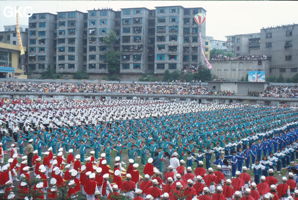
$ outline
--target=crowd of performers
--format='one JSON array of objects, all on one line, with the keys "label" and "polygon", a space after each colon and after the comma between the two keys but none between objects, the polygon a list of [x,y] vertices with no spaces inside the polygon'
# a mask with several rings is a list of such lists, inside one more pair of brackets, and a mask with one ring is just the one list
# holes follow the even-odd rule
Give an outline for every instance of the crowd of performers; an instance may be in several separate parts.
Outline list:
[{"label": "crowd of performers", "polygon": [[[0,114],[1,132],[0,156],[1,160],[0,181],[0,195],[6,199],[30,198],[33,194],[35,199],[56,199],[61,197],[77,199],[79,195],[85,195],[87,199],[97,199],[104,197],[116,199],[123,195],[129,199],[285,199],[298,198],[295,193],[296,183],[294,174],[289,174],[279,180],[277,173],[295,161],[298,155],[297,150],[298,128],[297,119],[298,113],[294,109],[256,106],[234,105],[202,105],[191,102],[160,102],[135,100],[99,102],[90,100],[78,101],[71,100],[63,101],[56,100],[52,102],[42,102],[34,104],[11,104],[3,106]],[[248,172],[254,172],[251,178]],[[61,188],[65,188],[64,194]]]}]

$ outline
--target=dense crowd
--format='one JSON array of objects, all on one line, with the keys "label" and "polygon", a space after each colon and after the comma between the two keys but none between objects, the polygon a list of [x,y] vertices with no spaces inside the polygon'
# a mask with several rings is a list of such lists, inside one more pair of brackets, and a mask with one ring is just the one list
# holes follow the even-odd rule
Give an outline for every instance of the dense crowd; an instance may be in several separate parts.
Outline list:
[{"label": "dense crowd", "polygon": [[267,60],[267,56],[265,55],[254,55],[240,56],[232,57],[224,55],[218,55],[213,57],[212,56],[211,61],[234,61],[232,60],[240,61],[238,60],[243,61],[258,61]]},{"label": "dense crowd", "polygon": [[[124,197],[128,199],[267,199],[298,199],[295,195],[296,182],[294,173],[280,179],[273,178],[283,169],[296,163],[298,148],[298,113],[296,109],[260,106],[211,104],[204,105],[193,102],[177,102],[134,100],[77,100],[65,99],[42,100],[14,99],[2,101],[0,109],[0,160],[1,164],[0,177],[0,198],[13,199],[33,198],[38,199],[101,199],[105,197],[109,199],[118,199]],[[252,172],[251,178],[247,172]]]},{"label": "dense crowd", "polygon": [[259,95],[262,97],[269,97],[286,98],[297,98],[298,96],[298,86],[268,86],[262,94]]},{"label": "dense crowd", "polygon": [[50,92],[65,93],[74,93],[78,92],[87,93],[98,93],[102,92],[109,93],[150,94],[165,94],[188,95],[207,95],[212,93],[207,87],[199,84],[183,83],[172,83],[168,84],[156,83],[149,84],[133,83],[109,83],[75,82],[18,82],[8,81],[6,82],[0,82],[0,92],[42,92],[46,93]]}]

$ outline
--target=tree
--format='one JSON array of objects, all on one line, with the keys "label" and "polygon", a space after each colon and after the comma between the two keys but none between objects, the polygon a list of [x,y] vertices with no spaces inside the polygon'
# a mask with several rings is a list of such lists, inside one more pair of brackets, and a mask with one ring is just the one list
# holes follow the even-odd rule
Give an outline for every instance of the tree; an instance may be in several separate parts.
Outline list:
[{"label": "tree", "polygon": [[167,70],[166,69],[163,79],[165,81],[171,82],[170,81],[180,80],[180,73],[179,71],[175,71],[171,73]]},{"label": "tree", "polygon": [[220,49],[212,49],[210,52],[210,58],[214,58],[220,55],[223,56],[232,57],[234,56],[233,53],[226,50]]},{"label": "tree", "polygon": [[297,73],[292,77],[291,82],[298,83],[298,73]]},{"label": "tree", "polygon": [[61,75],[56,73],[56,72],[55,68],[48,68],[48,70],[42,73],[41,76],[42,79],[57,79],[61,78]]},{"label": "tree", "polygon": [[280,83],[284,82],[284,79],[282,75],[281,74],[277,80],[277,82],[281,82]]},{"label": "tree", "polygon": [[105,62],[107,63],[108,69],[109,74],[113,75],[121,73],[120,72],[120,52],[116,50],[114,48],[116,44],[119,40],[115,32],[111,31],[107,36],[103,38],[103,41],[104,43],[107,47],[108,51],[104,54],[105,56]]},{"label": "tree", "polygon": [[211,71],[209,69],[205,68],[200,68],[194,75],[194,80],[205,82],[206,81],[211,81],[212,79]]}]

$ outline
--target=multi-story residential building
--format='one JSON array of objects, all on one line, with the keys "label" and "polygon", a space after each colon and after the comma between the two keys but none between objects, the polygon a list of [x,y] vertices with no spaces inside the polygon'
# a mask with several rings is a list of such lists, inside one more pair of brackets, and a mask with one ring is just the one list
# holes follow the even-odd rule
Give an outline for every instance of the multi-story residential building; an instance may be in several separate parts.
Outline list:
[{"label": "multi-story residential building", "polygon": [[261,52],[267,56],[270,64],[270,68],[269,73],[271,77],[277,77],[290,78],[298,72],[298,24],[291,25],[287,25],[275,27],[265,28],[261,29]]},{"label": "multi-story residential building", "polygon": [[141,74],[146,72],[148,67],[148,31],[149,23],[148,25],[149,14],[149,10],[146,8],[129,8],[121,10],[121,22],[120,45],[121,59],[120,69],[120,73],[125,74]]},{"label": "multi-story residential building", "polygon": [[209,45],[208,41],[204,41],[206,40],[206,23],[199,25],[194,21],[194,17],[197,13],[201,13],[206,14],[206,10],[202,8],[184,8],[183,29],[183,68],[186,69],[191,67],[192,68],[197,68],[204,63],[202,63],[202,59],[201,48],[199,38],[199,33],[201,33],[202,39],[202,45],[204,45],[205,53],[207,49],[207,55],[210,50],[208,47]]},{"label": "multi-story residential building", "polygon": [[50,69],[54,69],[55,65],[55,55],[56,33],[56,15],[49,13],[35,13],[29,18],[28,37],[28,72],[36,74],[44,72]]},{"label": "multi-story residential building", "polygon": [[[13,45],[18,45],[18,40],[16,30],[16,25],[12,25],[8,26],[4,26],[4,31],[1,31],[0,34],[0,42],[7,43]],[[28,42],[28,30],[27,26],[22,25],[21,27],[20,25],[20,33],[22,40],[22,45],[27,48]]]},{"label": "multi-story residential building", "polygon": [[250,34],[243,34],[227,36],[227,46],[228,50],[234,54],[236,56],[256,55],[260,55],[260,46],[258,42],[260,39],[260,33],[252,33]]},{"label": "multi-story residential building", "polygon": [[78,11],[71,11],[67,12],[58,12],[57,19],[57,37],[56,60],[56,73],[73,73],[82,72],[84,69],[84,56],[85,46],[84,42],[86,30],[85,24],[86,18],[86,14]]},{"label": "multi-story residential building", "polygon": [[215,49],[222,50],[227,50],[226,43],[226,41],[219,40],[215,40],[213,37],[209,36],[207,36],[206,39],[208,39],[210,42],[210,46],[211,50]]},{"label": "multi-story residential building", "polygon": [[179,6],[172,6],[168,7],[156,7],[155,35],[155,65],[154,74],[163,74],[166,70],[173,71],[178,70],[182,70],[183,56],[183,17],[184,12],[183,7]]},{"label": "multi-story residential building", "polygon": [[115,18],[116,12],[110,9],[104,9],[100,10],[88,10],[88,18],[87,41],[87,73],[108,73],[108,68],[107,64],[105,60],[105,53],[109,50],[107,45],[104,41],[104,39],[111,31],[116,33],[115,28]]}]

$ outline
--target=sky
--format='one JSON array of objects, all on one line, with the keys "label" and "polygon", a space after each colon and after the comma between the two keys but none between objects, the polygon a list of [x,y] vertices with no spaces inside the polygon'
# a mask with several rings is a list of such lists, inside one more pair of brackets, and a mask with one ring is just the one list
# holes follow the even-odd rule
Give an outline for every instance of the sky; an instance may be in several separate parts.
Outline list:
[{"label": "sky", "polygon": [[110,8],[116,10],[120,10],[121,8],[140,7],[145,7],[152,9],[158,6],[164,6],[179,5],[185,7],[202,7],[207,10],[206,21],[206,34],[219,40],[226,40],[226,35],[242,34],[259,32],[262,28],[289,24],[298,23],[298,3],[294,1],[212,1],[70,1],[66,0],[56,1],[2,1],[0,3],[0,30],[3,30],[3,25],[13,25],[16,21],[14,11],[17,6],[19,7],[20,19],[20,24],[28,25],[28,13],[45,12],[55,13],[59,11],[67,11],[78,10],[84,12],[91,9]]}]

